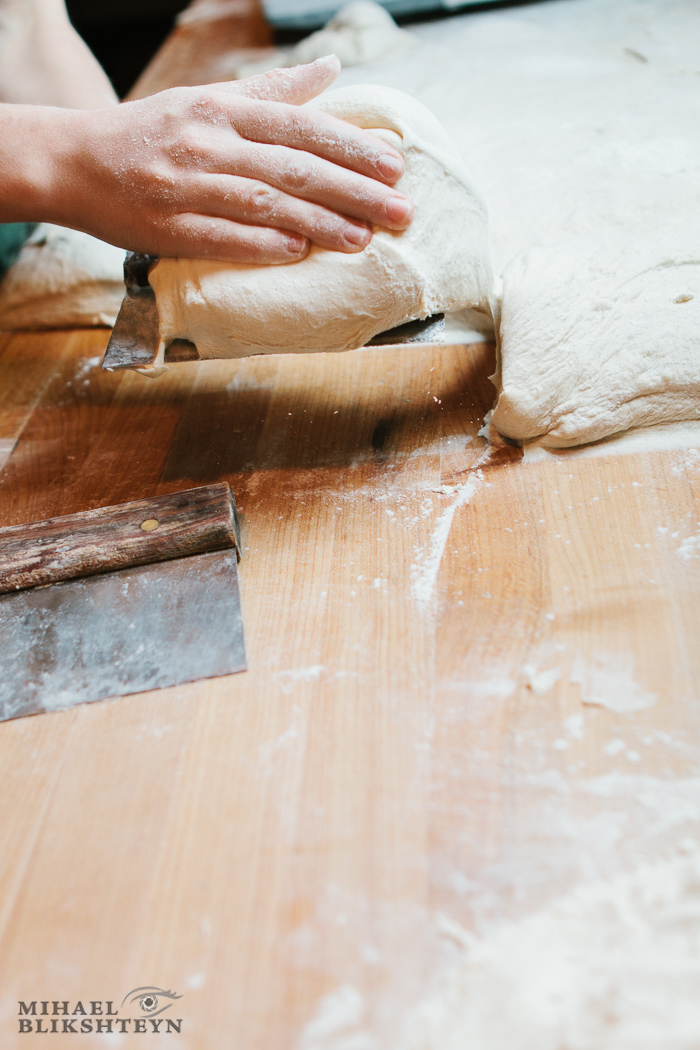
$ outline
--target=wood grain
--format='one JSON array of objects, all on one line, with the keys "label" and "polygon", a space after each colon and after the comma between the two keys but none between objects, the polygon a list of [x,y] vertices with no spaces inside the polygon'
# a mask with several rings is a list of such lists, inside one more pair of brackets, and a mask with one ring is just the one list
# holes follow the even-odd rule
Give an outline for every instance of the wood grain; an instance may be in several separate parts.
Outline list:
[{"label": "wood grain", "polygon": [[230,488],[225,482],[156,497],[0,529],[0,594],[95,574],[216,550],[240,547],[236,507]]},{"label": "wood grain", "polygon": [[[150,981],[182,994],[183,1035],[167,1037],[181,1048],[327,1049],[342,1038],[393,1049],[416,1004],[460,951],[450,930],[477,931],[530,911],[582,879],[607,876],[671,849],[697,827],[700,558],[683,556],[700,522],[700,456],[691,450],[588,457],[556,454],[537,464],[490,449],[477,433],[491,398],[492,348],[420,346],[182,365],[157,380],[99,371],[105,332],[60,336],[58,364],[0,477],[0,509],[6,523],[221,481],[231,482],[244,518],[241,585],[251,670],[241,675],[0,726],[0,1027],[9,1050],[32,1045],[32,1036],[16,1034],[17,999],[115,999]],[[628,714],[585,702],[587,676],[597,672],[654,698],[651,706]],[[349,994],[353,1007],[325,1043],[314,1035],[313,1021]],[[102,1036],[82,1037],[97,1050]]]},{"label": "wood grain", "polygon": [[[13,450],[0,474],[0,519],[8,525],[222,481],[231,483],[243,515],[242,596],[251,669],[246,674],[0,725],[0,1044],[12,1050],[45,1046],[45,1037],[17,1033],[17,999],[118,999],[147,981],[177,991],[184,1030],[161,1041],[179,1050],[404,1050],[416,1008],[464,955],[464,940],[531,911],[581,881],[603,878],[674,850],[700,827],[700,692],[700,449],[580,456],[564,452],[530,463],[516,449],[490,449],[478,432],[492,397],[493,347],[423,346],[180,365],[158,380],[99,372],[105,332],[13,336],[0,342],[0,425]],[[225,20],[177,31],[139,87],[142,94],[173,83],[205,81],[231,41]],[[645,696],[650,705],[628,713],[595,702],[595,682],[608,697]],[[81,1046],[102,1050],[105,1035],[83,1035]],[[237,47],[268,43],[255,35],[235,38]],[[76,1040],[56,1035],[50,1045],[68,1050]]]},{"label": "wood grain", "polygon": [[6,380],[0,391],[0,470],[14,447],[23,427],[47,382],[58,369],[61,354],[65,341],[57,342],[55,337],[34,335],[18,339],[12,334],[0,334],[0,358]]}]

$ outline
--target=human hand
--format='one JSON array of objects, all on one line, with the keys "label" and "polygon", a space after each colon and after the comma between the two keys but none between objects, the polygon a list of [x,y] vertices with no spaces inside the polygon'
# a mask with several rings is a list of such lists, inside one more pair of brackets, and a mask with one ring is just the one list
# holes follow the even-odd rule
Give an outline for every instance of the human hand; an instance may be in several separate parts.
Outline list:
[{"label": "human hand", "polygon": [[371,240],[370,223],[398,231],[409,225],[413,214],[410,202],[392,188],[405,169],[400,154],[377,136],[329,115],[300,107],[335,81],[340,65],[333,56],[304,66],[274,71],[242,81],[194,88],[175,88],[109,109],[90,111],[65,111],[68,128],[55,157],[51,216],[50,221],[78,228],[123,247],[159,255],[210,258],[245,263],[285,263],[304,257],[312,243],[344,252],[360,252]]}]

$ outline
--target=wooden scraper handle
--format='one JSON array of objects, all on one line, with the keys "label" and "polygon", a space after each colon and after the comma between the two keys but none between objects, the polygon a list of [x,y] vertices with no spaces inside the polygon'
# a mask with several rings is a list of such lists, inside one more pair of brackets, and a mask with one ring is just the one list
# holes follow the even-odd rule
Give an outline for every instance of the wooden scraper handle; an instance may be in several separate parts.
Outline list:
[{"label": "wooden scraper handle", "polygon": [[217,483],[152,498],[0,529],[0,594],[79,577],[201,553],[235,547],[240,561],[240,535],[237,510],[229,483]]}]

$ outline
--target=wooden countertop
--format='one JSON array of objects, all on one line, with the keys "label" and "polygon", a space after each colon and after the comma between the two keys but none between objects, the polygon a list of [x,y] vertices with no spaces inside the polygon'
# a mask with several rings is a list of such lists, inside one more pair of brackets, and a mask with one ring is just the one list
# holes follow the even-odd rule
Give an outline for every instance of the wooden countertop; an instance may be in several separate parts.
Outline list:
[{"label": "wooden countertop", "polygon": [[[19,523],[221,480],[230,480],[245,520],[241,582],[250,667],[246,674],[0,724],[0,1045],[15,1050],[44,1046],[43,1035],[18,1035],[18,1001],[120,1001],[131,989],[150,984],[175,991],[183,1031],[152,1043],[194,1050],[395,1050],[413,1009],[455,957],[462,935],[531,911],[581,880],[606,877],[674,847],[700,820],[697,731],[700,670],[700,453],[691,449],[523,460],[516,449],[490,449],[478,432],[492,397],[492,346],[422,346],[179,365],[158,380],[98,370],[107,332],[0,335],[0,525]],[[176,33],[135,93],[196,76],[183,58],[222,38],[204,23]],[[84,1047],[131,1046],[135,1038],[92,1034],[79,1040]],[[240,47],[265,46],[256,33],[236,38]],[[53,1035],[51,1047],[74,1047],[70,1036]]]},{"label": "wooden countertop", "polygon": [[[226,479],[232,484],[244,516],[245,553],[240,572],[251,669],[246,674],[0,725],[0,926],[3,1047],[25,1047],[40,1037],[17,1036],[16,1000],[119,1000],[132,988],[150,983],[182,993],[183,1034],[171,1042],[186,1048],[336,1046],[298,1040],[326,996],[348,985],[366,1004],[357,1024],[390,1047],[389,1036],[446,961],[442,916],[468,930],[530,910],[592,872],[607,875],[678,840],[693,813],[651,823],[638,784],[682,785],[697,771],[697,683],[700,679],[699,557],[692,543],[700,518],[700,455],[685,450],[523,463],[516,450],[492,453],[477,432],[492,396],[490,346],[423,346],[180,365],[158,380],[99,371],[105,331],[8,335],[0,338],[0,447],[10,452],[0,476],[2,525]],[[597,687],[614,704],[615,694],[654,705],[628,714],[580,702]]]}]

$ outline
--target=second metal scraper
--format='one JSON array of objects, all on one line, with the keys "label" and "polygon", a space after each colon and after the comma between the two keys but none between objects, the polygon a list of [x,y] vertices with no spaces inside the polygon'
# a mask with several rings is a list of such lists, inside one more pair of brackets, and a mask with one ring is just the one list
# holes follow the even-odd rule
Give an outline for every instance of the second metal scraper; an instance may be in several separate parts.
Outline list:
[{"label": "second metal scraper", "polygon": [[237,571],[240,543],[237,511],[229,485],[222,483],[144,500],[0,530],[0,618],[0,721],[109,697],[129,694],[246,670],[246,659]]}]

